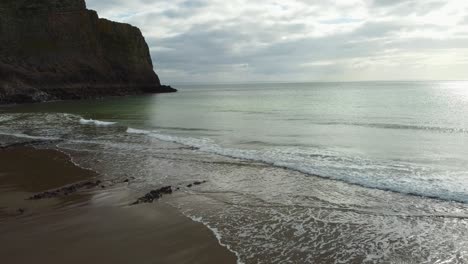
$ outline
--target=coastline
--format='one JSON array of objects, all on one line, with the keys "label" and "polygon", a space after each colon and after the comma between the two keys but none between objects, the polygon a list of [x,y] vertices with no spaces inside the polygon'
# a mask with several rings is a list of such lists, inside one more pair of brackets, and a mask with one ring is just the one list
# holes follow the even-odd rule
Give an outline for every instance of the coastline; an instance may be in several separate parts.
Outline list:
[{"label": "coastline", "polygon": [[0,244],[2,260],[8,263],[28,263],[33,261],[41,263],[72,263],[95,262],[130,263],[139,259],[149,263],[236,263],[235,255],[220,245],[208,228],[185,217],[162,199],[155,203],[128,207],[128,202],[135,198],[136,194],[123,183],[84,189],[72,194],[38,201],[25,199],[34,194],[81,181],[100,179],[100,175],[76,166],[67,155],[56,150],[19,146],[13,146],[0,149],[0,175],[1,179],[0,210]]},{"label": "coastline", "polygon": [[[88,231],[96,235],[94,226],[108,230],[108,223],[120,227],[107,234],[127,233],[128,223],[140,223],[150,211],[163,212],[167,204],[181,214],[203,225],[214,233],[220,244],[237,255],[239,263],[283,263],[287,261],[295,263],[363,263],[413,263],[434,263],[451,259],[456,255],[465,260],[468,211],[466,204],[365,187],[303,173],[284,166],[275,166],[257,159],[240,158],[228,148],[218,147],[212,141],[195,138],[219,132],[211,127],[198,131],[198,124],[181,124],[179,131],[163,130],[164,120],[156,119],[153,126],[142,123],[159,114],[170,113],[171,120],[181,112],[168,112],[167,109],[186,110],[172,104],[180,97],[169,97],[164,101],[154,97],[141,97],[122,100],[102,100],[85,103],[61,103],[26,106],[10,109],[0,116],[0,142],[20,145],[26,141],[37,149],[55,149],[62,152],[81,168],[89,168],[99,174],[99,179],[106,185],[104,189],[88,189],[71,196],[80,201],[46,204],[47,208],[56,208],[76,213],[67,218],[73,222],[63,221],[74,236],[83,241],[69,226],[76,222],[85,223]],[[134,207],[128,205],[153,193],[152,189],[165,195],[151,204],[142,203]],[[154,242],[147,242],[140,247],[133,243],[122,251],[136,249],[144,251],[148,244],[155,247]],[[179,246],[178,236],[161,238],[166,243]],[[165,186],[172,186],[173,194],[168,195],[160,189]],[[144,252],[134,258],[143,260],[151,259],[154,253],[148,257]],[[159,226],[159,230],[172,229],[167,224],[150,223]],[[39,204],[53,202],[61,199],[35,200]],[[40,215],[55,217],[52,210]],[[322,161],[315,163],[315,167],[327,165]],[[103,242],[95,247],[108,247],[107,242]],[[245,154],[245,148],[239,148],[237,154]],[[76,241],[63,241],[74,246]],[[19,206],[9,210],[14,214]],[[29,228],[28,233],[40,232]],[[168,108],[160,108],[166,101]],[[52,230],[62,227],[54,224]],[[84,255],[75,257],[84,261]],[[31,196],[25,193],[21,199]],[[339,168],[348,168],[345,163]],[[100,217],[100,221],[89,220]],[[20,236],[20,240],[29,240]],[[231,130],[227,136],[233,135]]]}]

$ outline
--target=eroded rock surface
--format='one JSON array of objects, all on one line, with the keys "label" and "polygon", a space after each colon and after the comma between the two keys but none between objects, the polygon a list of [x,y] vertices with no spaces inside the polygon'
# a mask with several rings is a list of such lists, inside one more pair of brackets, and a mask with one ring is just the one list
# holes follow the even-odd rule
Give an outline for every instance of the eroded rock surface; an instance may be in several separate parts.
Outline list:
[{"label": "eroded rock surface", "polygon": [[96,12],[86,9],[85,0],[1,0],[0,5],[0,103],[14,103],[37,102],[64,99],[77,99],[148,93],[175,92],[171,87],[161,85],[158,77],[154,71],[148,47],[140,30],[136,27],[99,18]]}]

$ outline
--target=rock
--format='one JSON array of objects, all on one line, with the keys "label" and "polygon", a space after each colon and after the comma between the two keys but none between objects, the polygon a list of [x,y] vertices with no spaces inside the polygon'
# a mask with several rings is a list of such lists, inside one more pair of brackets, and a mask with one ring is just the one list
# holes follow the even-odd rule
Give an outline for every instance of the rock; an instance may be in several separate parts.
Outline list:
[{"label": "rock", "polygon": [[[47,191],[40,193],[28,198],[28,200],[35,200],[48,199],[63,196],[67,196],[76,192],[82,189],[88,189],[95,188],[103,183],[99,180],[96,181],[91,181],[81,182],[67,186],[54,190]],[[102,185],[101,188],[103,187]]]},{"label": "rock", "polygon": [[97,12],[87,9],[84,0],[0,0],[0,104],[13,103],[39,102],[62,99],[78,99],[148,93],[176,92],[172,87],[161,85],[158,77],[154,71],[148,46],[140,30],[130,25],[99,18]]},{"label": "rock", "polygon": [[[146,194],[142,197],[139,198],[133,203],[130,205],[135,205],[143,203],[151,203],[160,198],[164,195],[168,194],[172,194],[174,192],[173,187],[170,186],[166,186],[156,190],[153,190]],[[194,186],[195,185],[200,185],[205,183],[208,181],[204,180],[206,181],[196,181],[192,184],[187,185],[188,189]],[[181,189],[178,186],[175,190],[177,191]]]},{"label": "rock", "polygon": [[168,187],[164,187],[160,189],[159,188],[159,192],[163,194],[171,194],[173,193],[172,188],[171,186],[166,186]]},{"label": "rock", "polygon": [[171,194],[173,193],[172,188],[171,186],[167,186],[156,190],[153,190],[148,193],[142,197],[139,198],[133,203],[130,205],[135,205],[143,203],[151,203],[155,200],[159,199],[160,198],[164,195],[162,194]]},{"label": "rock", "polygon": [[176,89],[169,85],[161,85],[161,89],[168,91],[177,91]]},{"label": "rock", "polygon": [[123,181],[125,183],[129,183],[129,180],[127,179]]},{"label": "rock", "polygon": [[197,186],[203,184],[207,182],[206,180],[202,181],[196,181],[193,183],[186,186],[189,188],[190,188],[194,186]]}]

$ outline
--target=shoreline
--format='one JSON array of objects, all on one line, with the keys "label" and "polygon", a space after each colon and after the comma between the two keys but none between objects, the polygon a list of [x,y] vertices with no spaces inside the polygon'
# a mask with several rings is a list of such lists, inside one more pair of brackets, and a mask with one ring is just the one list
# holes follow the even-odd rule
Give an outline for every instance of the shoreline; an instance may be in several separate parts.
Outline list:
[{"label": "shoreline", "polygon": [[208,228],[186,217],[175,208],[166,203],[164,198],[152,204],[133,206],[127,206],[138,195],[133,192],[123,183],[80,190],[76,192],[38,201],[25,199],[38,193],[83,181],[95,180],[101,178],[98,174],[79,167],[72,163],[69,156],[57,150],[47,149],[37,149],[25,146],[0,147],[0,191],[0,212],[1,232],[0,244],[3,260],[9,263],[28,263],[32,261],[52,263],[81,263],[85,262],[124,263],[141,260],[162,263],[237,263],[236,256],[219,242]]},{"label": "shoreline", "polygon": [[[265,165],[294,172],[313,177],[317,177],[326,180],[333,181],[367,189],[393,193],[393,194],[425,199],[429,199],[437,202],[448,203],[456,203],[464,205],[468,205],[468,201],[461,199],[443,197],[435,195],[417,193],[416,192],[396,190],[389,187],[383,187],[368,185],[358,182],[347,181],[338,177],[332,177],[311,173],[305,170],[291,166],[281,165],[276,164],[270,161],[259,159],[252,159],[247,157],[226,155],[215,152],[200,150],[210,155],[219,155],[228,158],[238,159],[250,162],[258,162]],[[34,144],[38,144],[56,142],[60,142],[64,139],[39,136],[33,136],[25,134],[10,134],[0,132],[0,136],[16,138],[23,140],[22,142],[11,144],[15,146],[24,146],[22,145],[34,146]],[[159,141],[173,143],[197,150],[201,148],[180,141],[176,137],[170,140],[166,139],[171,135],[160,134],[162,135],[152,136]],[[100,125],[95,123],[103,123],[102,127],[118,125],[118,123],[91,119],[86,119],[82,118],[80,122],[86,124],[90,123],[93,125],[99,126]],[[153,133],[153,131],[134,129],[128,126],[127,133],[144,135]],[[0,141],[0,150],[3,148],[9,148],[8,144],[3,145]],[[66,155],[71,159],[73,158],[64,151],[58,149],[56,150]],[[43,103],[33,103],[36,104],[46,104],[51,102],[45,102]],[[128,130],[133,130],[137,132],[128,132]],[[72,161],[74,165],[80,167],[80,166]]]},{"label": "shoreline", "polygon": [[[1,142],[6,143],[24,142],[38,149],[55,149],[66,154],[77,166],[95,171],[106,184],[105,190],[85,190],[77,196],[86,195],[84,199],[57,206],[61,210],[73,209],[75,215],[69,217],[88,226],[96,226],[96,222],[85,222],[96,217],[120,227],[107,234],[128,233],[128,223],[136,223],[137,227],[144,225],[144,219],[157,217],[157,212],[163,212],[167,205],[196,222],[201,222],[213,240],[213,232],[218,239],[215,248],[224,245],[239,257],[237,263],[281,263],[288,260],[298,263],[313,262],[325,263],[342,262],[418,262],[448,260],[455,254],[464,255],[467,233],[466,225],[468,209],[464,204],[444,201],[367,188],[321,177],[310,177],[300,172],[251,160],[233,158],[205,149],[196,148],[174,139],[178,134],[160,138],[161,133],[148,133],[149,130],[132,131],[128,128],[140,126],[127,122],[142,116],[129,117],[122,115],[129,112],[116,112],[124,117],[121,121],[98,109],[94,109],[94,114],[84,114],[77,111],[69,111],[71,104],[65,108],[53,108],[53,113],[21,109],[16,113],[3,115]],[[175,223],[161,220],[161,225],[152,222],[150,226],[158,225],[158,230],[165,230]],[[133,242],[129,249],[144,250],[153,240],[142,239],[149,242],[137,247]],[[163,241],[179,245],[177,237],[165,237]],[[153,254],[148,257],[144,254],[135,258],[142,261],[155,255],[153,247]],[[128,205],[135,201],[139,202],[138,210]],[[115,123],[111,125],[100,125],[100,120]],[[174,193],[170,195],[167,186],[171,186]],[[97,230],[110,228],[105,224]],[[90,107],[79,105],[88,112]],[[128,109],[135,109],[133,101]],[[166,263],[178,263],[183,261],[177,260]],[[124,184],[126,179],[130,179],[129,185]],[[57,199],[39,200],[53,202]],[[73,246],[74,241],[64,241]],[[108,187],[107,182],[116,183]],[[148,216],[154,210],[156,215]],[[37,231],[28,229],[30,234]],[[186,142],[196,146],[196,142]]]},{"label": "shoreline", "polygon": [[0,102],[0,108],[8,108],[25,105],[33,105],[63,102],[89,101],[95,100],[116,99],[128,97],[141,96],[151,96],[158,95],[171,94],[179,92],[177,89],[169,85],[161,85],[161,87],[164,91],[155,92],[139,93],[131,93],[123,95],[112,95],[112,94],[100,96],[94,96],[78,98],[59,98],[41,101],[34,101],[28,102],[30,101],[23,102],[19,101],[15,102]]}]

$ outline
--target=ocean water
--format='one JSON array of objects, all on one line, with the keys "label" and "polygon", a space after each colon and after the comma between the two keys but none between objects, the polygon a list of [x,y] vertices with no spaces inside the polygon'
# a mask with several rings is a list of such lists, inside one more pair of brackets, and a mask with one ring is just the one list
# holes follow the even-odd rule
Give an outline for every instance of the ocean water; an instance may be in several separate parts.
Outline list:
[{"label": "ocean water", "polygon": [[238,254],[241,263],[468,263],[468,82],[436,82],[378,82],[206,85],[179,85],[180,93],[74,102],[61,102],[0,108],[0,135],[5,139],[49,139],[52,145],[70,153],[78,164],[95,170],[109,177],[135,177],[138,182],[130,187],[143,192],[157,186],[169,184],[183,186],[192,180],[208,180],[208,184],[193,189],[183,188],[183,193],[168,202],[193,219],[204,223],[214,231],[222,244]]}]

